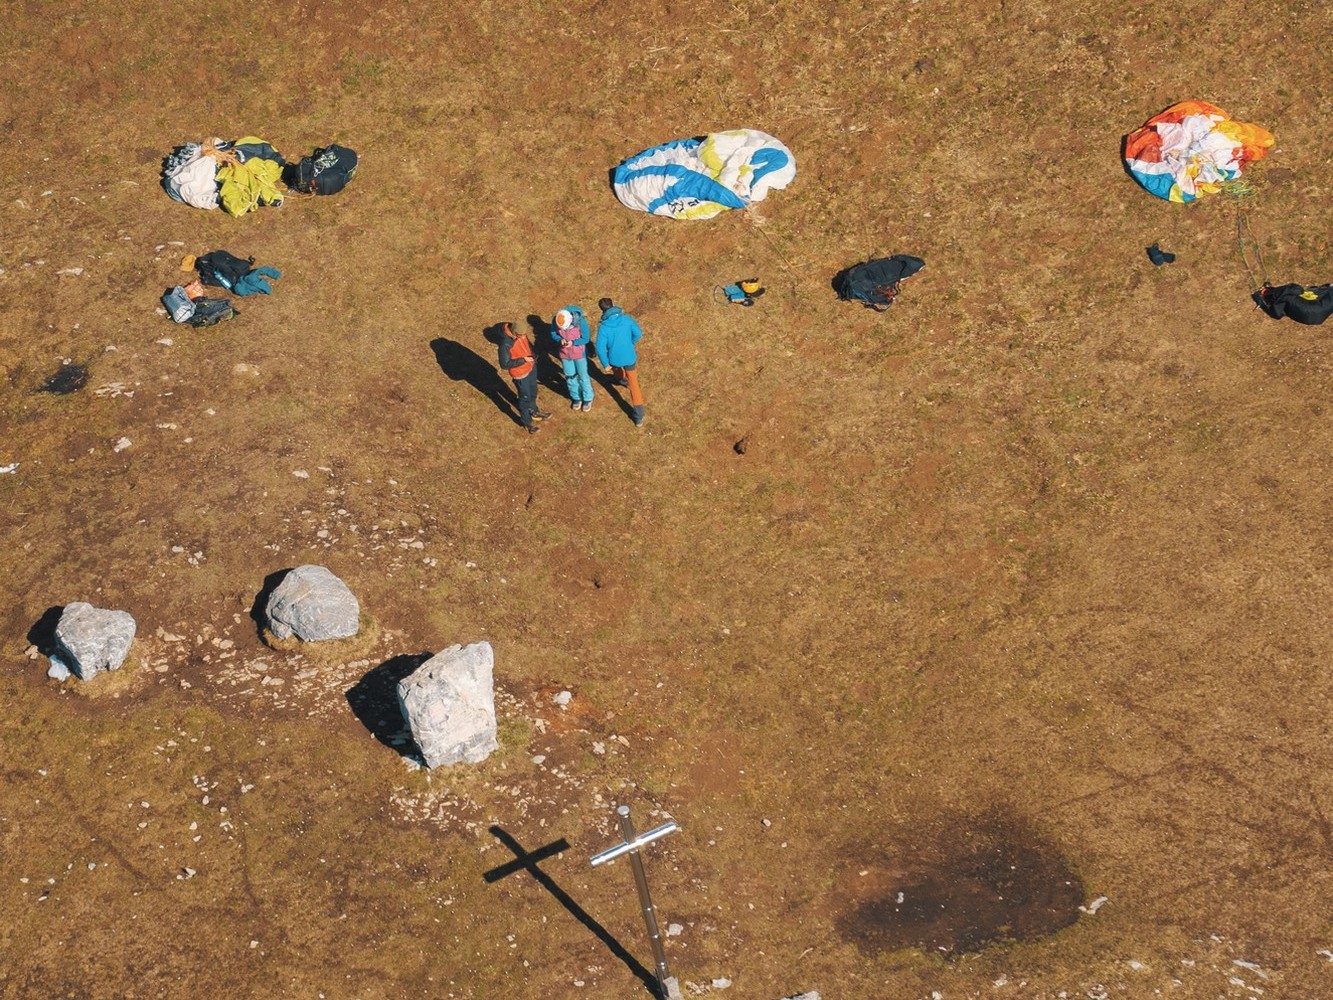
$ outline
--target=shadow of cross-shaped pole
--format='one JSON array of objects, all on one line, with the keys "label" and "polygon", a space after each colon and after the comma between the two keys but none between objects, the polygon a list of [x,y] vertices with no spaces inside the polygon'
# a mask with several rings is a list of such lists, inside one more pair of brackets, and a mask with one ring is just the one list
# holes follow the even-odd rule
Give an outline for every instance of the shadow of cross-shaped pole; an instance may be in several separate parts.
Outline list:
[{"label": "shadow of cross-shaped pole", "polygon": [[483,873],[485,883],[494,883],[520,871],[527,871],[538,884],[554,897],[561,906],[590,931],[643,983],[653,997],[659,996],[657,979],[654,973],[641,964],[609,931],[589,914],[547,874],[537,866],[541,862],[570,848],[568,842],[563,838],[530,852],[525,851],[520,843],[499,825],[493,825],[489,829],[493,836],[515,855],[514,859]]}]

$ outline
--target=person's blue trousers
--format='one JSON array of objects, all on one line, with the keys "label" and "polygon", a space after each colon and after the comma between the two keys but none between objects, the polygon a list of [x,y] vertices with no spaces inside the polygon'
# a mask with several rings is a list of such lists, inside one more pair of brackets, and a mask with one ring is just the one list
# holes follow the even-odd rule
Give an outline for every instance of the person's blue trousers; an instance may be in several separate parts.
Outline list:
[{"label": "person's blue trousers", "polygon": [[593,399],[592,383],[589,375],[587,358],[579,359],[561,359],[562,369],[567,382],[570,401],[591,403]]}]

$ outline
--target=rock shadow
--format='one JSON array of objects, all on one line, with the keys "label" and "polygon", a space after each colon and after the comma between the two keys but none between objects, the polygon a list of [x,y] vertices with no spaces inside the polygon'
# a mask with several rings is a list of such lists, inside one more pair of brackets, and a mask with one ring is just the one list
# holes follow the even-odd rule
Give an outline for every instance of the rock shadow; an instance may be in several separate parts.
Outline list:
[{"label": "rock shadow", "polygon": [[45,611],[29,630],[26,637],[28,642],[37,648],[42,655],[50,657],[56,652],[56,642],[55,631],[64,610],[64,606],[52,606]]},{"label": "rock shadow", "polygon": [[257,637],[263,640],[267,625],[266,607],[273,592],[287,574],[293,571],[294,567],[288,567],[269,574],[265,577],[262,586],[255,599],[249,612],[250,617],[255,624]]},{"label": "rock shadow", "polygon": [[424,652],[417,654],[405,654],[393,657],[368,672],[345,692],[345,697],[354,715],[378,741],[401,755],[424,765],[424,759],[403,716],[397,694],[397,683],[432,657],[433,653]]}]

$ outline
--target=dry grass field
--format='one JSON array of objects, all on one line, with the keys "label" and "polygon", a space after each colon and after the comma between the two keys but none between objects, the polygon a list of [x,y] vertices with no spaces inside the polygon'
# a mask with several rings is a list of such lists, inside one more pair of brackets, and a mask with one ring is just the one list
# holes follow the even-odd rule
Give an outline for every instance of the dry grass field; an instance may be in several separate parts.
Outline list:
[{"label": "dry grass field", "polygon": [[[1274,281],[1331,281],[1329,5],[1223,0],[1204,8],[1105,0],[983,0],[364,3],[212,6],[13,0],[0,23],[0,442],[0,517],[0,997],[645,998],[650,955],[626,865],[589,869],[587,858],[615,841],[612,806],[626,801],[643,828],[670,814],[682,829],[646,852],[649,877],[685,995],[764,1000],[815,989],[825,999],[1333,997],[1333,743],[1330,739],[1333,352],[1327,333],[1256,313],[1234,241],[1237,208],[1247,213]],[[549,366],[541,395],[555,417],[532,439],[515,424],[485,329],[608,295],[639,319],[648,424],[639,432],[602,386],[592,413],[571,414]],[[684,224],[625,211],[609,191],[608,170],[645,146],[726,127],[763,128],[794,150],[797,181],[750,211]],[[294,156],[335,140],[361,153],[360,173],[344,193],[233,218],[171,202],[158,186],[160,161],[178,142],[252,133]],[[1248,198],[1172,206],[1143,193],[1120,168],[1120,137],[1169,104],[1195,96],[1278,135]],[[494,644],[501,749],[483,764],[427,773],[400,756],[391,685],[420,653],[482,638]],[[328,565],[361,599],[367,636],[330,654],[278,651],[262,644],[252,611],[266,579],[307,561]],[[83,685],[50,681],[27,636],[48,609],[78,600],[132,612],[140,631],[126,668]],[[204,331],[175,326],[155,311],[185,256],[222,248],[282,269],[271,297],[240,300],[237,319]],[[829,279],[857,259],[899,251],[928,261],[886,315],[836,302]],[[770,289],[753,310],[716,305],[710,289],[755,273]],[[40,390],[65,362],[87,367],[87,385],[63,396]],[[484,879],[508,860],[565,841],[531,873]],[[1179,259],[1156,270],[1142,250],[1157,241]]]}]

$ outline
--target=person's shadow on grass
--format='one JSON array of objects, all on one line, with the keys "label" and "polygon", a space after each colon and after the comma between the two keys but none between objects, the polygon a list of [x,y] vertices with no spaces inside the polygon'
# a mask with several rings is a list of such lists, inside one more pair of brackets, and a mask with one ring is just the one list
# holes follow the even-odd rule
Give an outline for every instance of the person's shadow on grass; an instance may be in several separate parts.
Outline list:
[{"label": "person's shadow on grass", "polygon": [[551,335],[551,321],[534,314],[530,314],[525,318],[534,338],[534,351],[538,372],[539,383],[552,393],[568,401],[569,397],[567,381],[564,377],[562,363],[558,353],[558,347]]},{"label": "person's shadow on grass", "polygon": [[607,396],[616,403],[624,414],[632,420],[634,416],[634,407],[629,403],[628,389],[616,381],[610,370],[601,368],[599,364],[594,363],[595,354],[589,351],[589,373],[593,382],[598,385]]},{"label": "person's shadow on grass", "polygon": [[[461,343],[441,337],[431,341],[430,346],[441,370],[452,381],[465,382],[492,401],[496,407],[516,424],[521,424],[516,394],[510,389],[494,365]],[[482,330],[487,341],[497,344],[504,324],[496,324]]]}]

